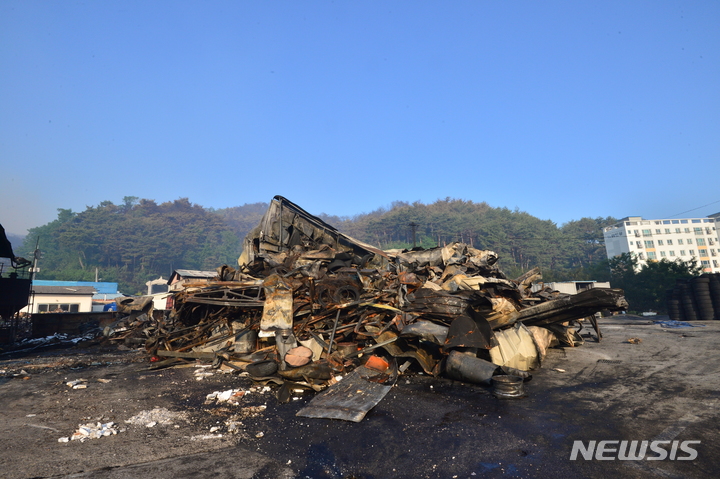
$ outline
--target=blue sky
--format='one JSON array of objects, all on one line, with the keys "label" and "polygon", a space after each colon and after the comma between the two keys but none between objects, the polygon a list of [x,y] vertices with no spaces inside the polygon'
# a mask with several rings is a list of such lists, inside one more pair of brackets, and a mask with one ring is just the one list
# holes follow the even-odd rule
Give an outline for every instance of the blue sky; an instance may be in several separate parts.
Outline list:
[{"label": "blue sky", "polygon": [[0,222],[15,235],[55,219],[58,207],[80,211],[106,200],[121,204],[124,195],[167,201],[183,197],[206,207],[222,208],[263,201],[282,194],[314,214],[353,215],[388,206],[395,200],[430,203],[448,196],[518,210],[561,224],[584,217],[637,215],[646,217],[703,216],[720,210],[720,2],[620,1],[587,2],[473,1],[333,1],[4,1],[0,5]]}]

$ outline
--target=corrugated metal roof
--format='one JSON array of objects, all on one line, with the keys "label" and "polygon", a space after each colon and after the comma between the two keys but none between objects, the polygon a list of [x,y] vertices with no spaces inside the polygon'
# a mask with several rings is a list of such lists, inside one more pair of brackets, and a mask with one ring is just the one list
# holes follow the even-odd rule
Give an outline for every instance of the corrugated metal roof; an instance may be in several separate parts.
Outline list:
[{"label": "corrugated metal roof", "polygon": [[83,286],[46,286],[33,284],[32,291],[36,294],[59,295],[94,295],[96,291],[95,287]]},{"label": "corrugated metal roof", "polygon": [[218,275],[215,271],[188,270],[186,269],[178,269],[174,271],[174,275],[176,273],[184,278],[212,278]]}]

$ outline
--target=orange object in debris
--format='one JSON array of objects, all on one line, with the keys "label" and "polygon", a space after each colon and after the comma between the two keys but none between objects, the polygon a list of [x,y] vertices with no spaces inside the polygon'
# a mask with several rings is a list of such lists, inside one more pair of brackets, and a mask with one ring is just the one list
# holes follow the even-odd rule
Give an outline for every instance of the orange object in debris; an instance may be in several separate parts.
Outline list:
[{"label": "orange object in debris", "polygon": [[365,367],[376,370],[382,372],[388,369],[389,363],[384,359],[378,356],[372,355],[374,356],[370,356],[365,364]]}]

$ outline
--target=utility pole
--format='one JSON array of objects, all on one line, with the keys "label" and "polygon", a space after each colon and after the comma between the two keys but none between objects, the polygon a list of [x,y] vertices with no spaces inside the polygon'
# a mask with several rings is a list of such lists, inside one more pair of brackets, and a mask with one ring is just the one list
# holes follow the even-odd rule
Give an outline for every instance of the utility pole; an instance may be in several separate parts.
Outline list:
[{"label": "utility pole", "polygon": [[416,231],[418,226],[420,225],[416,224],[418,223],[412,222],[408,224],[411,228],[412,230],[413,246],[413,250],[416,246]]}]

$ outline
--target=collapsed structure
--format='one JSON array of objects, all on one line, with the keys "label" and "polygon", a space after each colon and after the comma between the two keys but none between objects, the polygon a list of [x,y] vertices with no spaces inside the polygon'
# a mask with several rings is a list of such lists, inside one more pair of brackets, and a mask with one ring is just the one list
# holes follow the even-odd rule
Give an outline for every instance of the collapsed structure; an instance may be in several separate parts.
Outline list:
[{"label": "collapsed structure", "polygon": [[410,368],[432,375],[486,385],[496,382],[496,393],[509,398],[520,394],[508,386],[508,380],[530,377],[528,371],[540,366],[548,347],[556,345],[577,346],[583,342],[573,322],[588,317],[600,339],[600,332],[593,315],[600,310],[618,311],[628,308],[621,289],[594,288],[572,296],[545,289],[531,293],[531,285],[542,277],[536,268],[515,279],[509,279],[497,268],[497,254],[458,242],[431,249],[384,251],[351,238],[281,196],[275,196],[259,225],[247,235],[237,269],[225,265],[217,269],[217,279],[207,284],[189,284],[175,295],[170,315],[152,322],[151,300],[127,298],[117,300],[122,319],[104,331],[110,338],[141,340],[160,368],[189,360],[202,359],[247,373],[257,381],[279,384],[278,397],[283,402],[299,389],[323,391],[298,414],[310,417],[324,417],[358,421],[385,395],[399,374]]}]

